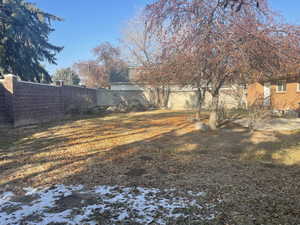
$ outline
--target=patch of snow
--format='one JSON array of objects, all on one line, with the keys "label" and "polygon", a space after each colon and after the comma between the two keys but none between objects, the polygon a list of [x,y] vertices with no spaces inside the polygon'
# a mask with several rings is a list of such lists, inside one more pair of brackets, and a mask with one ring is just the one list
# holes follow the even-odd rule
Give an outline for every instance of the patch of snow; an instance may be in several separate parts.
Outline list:
[{"label": "patch of snow", "polygon": [[27,188],[23,188],[23,190],[27,193],[24,195],[31,195],[35,194],[38,190],[39,189],[29,187]]},{"label": "patch of snow", "polygon": [[0,197],[0,205],[2,205],[7,202],[11,200],[10,199],[15,195],[11,192],[5,192],[1,194]]},{"label": "patch of snow", "polygon": [[187,193],[192,196],[198,197],[202,196],[200,197],[205,197],[206,195],[206,193],[204,192],[198,192],[188,191]]},{"label": "patch of snow", "polygon": [[[108,211],[111,222],[119,222],[129,220],[144,224],[154,223],[163,225],[167,223],[168,219],[175,219],[181,217],[193,216],[193,218],[201,220],[210,220],[214,218],[214,205],[201,203],[199,197],[204,196],[204,192],[197,193],[190,191],[186,193],[179,192],[175,189],[167,189],[163,190],[152,188],[145,188],[139,187],[135,188],[116,186],[99,186],[92,190],[84,190],[83,186],[70,186],[58,185],[50,188],[41,190],[30,188],[25,188],[26,196],[37,196],[29,205],[19,202],[10,201],[14,195],[10,192],[6,192],[0,195],[0,225],[17,224],[25,220],[27,225],[46,225],[51,222],[60,223],[65,223],[69,225],[82,224],[97,224],[93,219],[94,216],[100,215]],[[87,194],[94,197],[96,204],[85,204],[85,199],[83,198],[77,208],[56,210],[58,206],[56,201],[73,194],[75,192],[83,195]],[[206,215],[199,214],[199,211],[195,212],[189,211],[190,207],[199,210],[205,208],[213,213]],[[10,207],[16,207],[13,212],[6,209]],[[38,221],[29,218],[38,215]],[[185,213],[183,209],[188,209]]]}]

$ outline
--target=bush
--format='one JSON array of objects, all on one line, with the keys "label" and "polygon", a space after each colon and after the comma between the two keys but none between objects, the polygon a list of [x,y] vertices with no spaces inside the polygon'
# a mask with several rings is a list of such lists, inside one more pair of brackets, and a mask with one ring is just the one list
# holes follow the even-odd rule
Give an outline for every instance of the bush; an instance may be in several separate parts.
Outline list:
[{"label": "bush", "polygon": [[108,110],[114,112],[140,112],[145,111],[149,108],[147,106],[143,104],[137,99],[132,99],[134,100],[122,100],[118,105],[109,107]]},{"label": "bush", "polygon": [[244,117],[248,115],[248,110],[244,108],[227,108],[223,106],[220,106],[218,112],[218,119],[219,123],[222,123],[224,121],[229,120],[240,119],[238,118]]},{"label": "bush", "polygon": [[272,115],[272,111],[264,106],[265,105],[254,105],[250,107],[249,106],[248,113],[248,127],[252,132],[255,128],[257,123],[262,120],[268,118],[270,118]]}]

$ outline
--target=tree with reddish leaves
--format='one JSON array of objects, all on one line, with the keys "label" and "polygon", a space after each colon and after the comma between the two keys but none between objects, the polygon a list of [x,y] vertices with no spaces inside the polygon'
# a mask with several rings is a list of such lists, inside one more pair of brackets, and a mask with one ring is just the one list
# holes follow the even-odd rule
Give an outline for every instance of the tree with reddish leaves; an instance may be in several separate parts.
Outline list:
[{"label": "tree with reddish leaves", "polygon": [[[198,87],[202,86],[212,97],[210,112],[209,125],[212,130],[217,129],[220,89],[227,84],[245,82],[279,76],[283,74],[298,73],[299,63],[299,56],[300,30],[298,26],[280,23],[273,13],[268,9],[266,1],[260,1],[259,9],[249,1],[193,0],[159,0],[146,7],[146,14],[150,24],[149,29],[164,36],[167,28],[169,42],[165,42],[164,51],[169,54],[166,58],[176,59],[178,65],[173,73],[184,83],[196,83]],[[234,10],[225,3],[227,2],[238,8]]]},{"label": "tree with reddish leaves", "polygon": [[97,59],[76,63],[74,66],[78,72],[78,74],[82,77],[82,81],[87,87],[96,88],[101,88],[99,87],[105,88],[110,86],[110,82],[123,82],[128,81],[128,67],[125,61],[121,57],[121,53],[119,48],[112,46],[110,43],[106,42],[101,44],[92,50],[96,58]]},{"label": "tree with reddish leaves", "polygon": [[86,86],[90,88],[105,88],[109,87],[109,79],[108,75],[105,70],[105,68],[101,65],[99,65],[97,61],[93,60],[88,60],[90,61],[82,61],[73,65],[74,68],[80,76],[81,78],[81,82]]},{"label": "tree with reddish leaves", "polygon": [[96,62],[97,60],[98,64],[103,66],[106,73],[109,79],[109,82],[124,82],[128,81],[128,66],[126,62],[122,59],[121,55],[121,51],[119,47],[115,47],[113,46],[108,42],[104,42],[92,50],[92,51],[96,57]]}]

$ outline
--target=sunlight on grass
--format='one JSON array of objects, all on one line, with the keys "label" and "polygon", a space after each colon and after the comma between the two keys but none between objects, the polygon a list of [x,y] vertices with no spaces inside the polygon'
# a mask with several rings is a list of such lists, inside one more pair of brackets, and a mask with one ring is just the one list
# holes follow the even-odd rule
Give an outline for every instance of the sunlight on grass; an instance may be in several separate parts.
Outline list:
[{"label": "sunlight on grass", "polygon": [[264,145],[260,148],[248,147],[241,156],[241,160],[259,160],[264,162],[273,163],[290,166],[295,165],[300,165],[300,142],[298,141],[300,137],[300,130],[294,131],[284,131],[277,133],[272,132],[258,133],[255,134],[250,138],[251,142],[259,146],[260,144]]},{"label": "sunlight on grass", "polygon": [[175,152],[187,152],[196,150],[200,147],[199,146],[198,144],[190,144],[188,143],[177,147],[175,150]]},{"label": "sunlight on grass", "polygon": [[[211,166],[220,158],[223,162],[225,158],[229,162],[234,161],[236,156],[240,161],[247,160],[254,160],[289,165],[293,165],[300,162],[299,146],[296,141],[300,133],[280,134],[269,132],[256,132],[252,134],[244,130],[236,131],[232,130],[212,132],[200,132],[196,130],[194,124],[191,120],[192,112],[172,111],[165,111],[159,110],[157,111],[110,115],[105,117],[90,118],[67,122],[50,126],[43,126],[30,129],[22,129],[11,131],[18,134],[8,148],[0,150],[0,185],[10,184],[14,185],[19,184],[31,186],[42,186],[54,183],[73,183],[98,184],[115,183],[118,179],[123,182],[128,180],[126,173],[132,169],[140,170],[140,176],[145,174],[144,181],[153,182],[152,178],[156,176],[156,181],[160,183],[160,176],[181,174],[195,171],[208,160],[213,160]],[[224,154],[232,154],[224,158]]]},{"label": "sunlight on grass", "polygon": [[300,145],[298,148],[292,149],[285,149],[279,152],[273,154],[272,156],[273,160],[279,161],[280,162],[285,165],[300,165]]},{"label": "sunlight on grass", "polygon": [[[186,121],[186,113],[172,113],[160,110],[160,111],[141,113],[120,114],[101,118],[96,118],[76,121],[39,131],[23,138],[14,144],[6,155],[15,159],[8,159],[1,162],[0,166],[5,166],[9,169],[0,177],[0,184],[10,183],[16,181],[24,179],[29,180],[38,185],[50,182],[52,180],[63,180],[74,174],[78,174],[89,168],[95,158],[101,160],[102,162],[127,157],[138,151],[137,146],[150,140],[161,137],[170,133],[175,132],[182,134],[189,132],[193,127]],[[126,145],[126,149],[116,154],[113,150]],[[94,176],[94,174],[89,174],[89,176]]]}]

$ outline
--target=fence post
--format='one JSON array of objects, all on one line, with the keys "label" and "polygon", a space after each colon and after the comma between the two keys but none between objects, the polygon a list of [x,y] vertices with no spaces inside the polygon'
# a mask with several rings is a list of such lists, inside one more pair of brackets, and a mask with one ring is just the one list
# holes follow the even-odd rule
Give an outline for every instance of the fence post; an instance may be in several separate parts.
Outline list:
[{"label": "fence post", "polygon": [[9,120],[9,122],[13,124],[13,126],[15,121],[14,102],[15,88],[16,88],[17,78],[16,76],[11,74],[6,74],[8,75],[4,75],[4,79],[2,82],[2,84],[5,90],[5,98],[6,112],[7,110],[6,114]]}]

